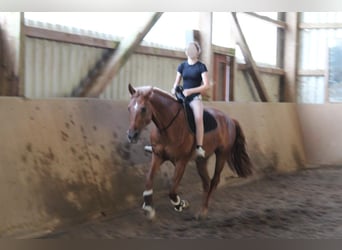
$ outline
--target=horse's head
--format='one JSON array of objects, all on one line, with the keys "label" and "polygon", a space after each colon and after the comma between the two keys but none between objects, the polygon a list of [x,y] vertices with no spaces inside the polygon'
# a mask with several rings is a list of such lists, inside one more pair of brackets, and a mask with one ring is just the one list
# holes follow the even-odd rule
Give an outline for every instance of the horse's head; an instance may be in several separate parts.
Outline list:
[{"label": "horse's head", "polygon": [[135,89],[130,83],[128,88],[131,95],[131,99],[128,106],[129,116],[130,123],[129,121],[129,128],[127,132],[127,136],[130,143],[136,143],[138,139],[139,135],[143,128],[144,128],[151,122],[152,118],[152,112],[151,105],[149,101],[150,96],[152,95],[153,91],[152,87],[146,87]]}]

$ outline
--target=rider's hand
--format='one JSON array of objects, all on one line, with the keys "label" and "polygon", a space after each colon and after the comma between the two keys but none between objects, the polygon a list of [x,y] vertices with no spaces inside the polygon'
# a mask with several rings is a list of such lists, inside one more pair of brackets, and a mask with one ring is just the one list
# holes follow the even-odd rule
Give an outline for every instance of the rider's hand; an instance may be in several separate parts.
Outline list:
[{"label": "rider's hand", "polygon": [[184,89],[183,92],[184,96],[186,97],[190,95],[191,94],[189,89]]}]

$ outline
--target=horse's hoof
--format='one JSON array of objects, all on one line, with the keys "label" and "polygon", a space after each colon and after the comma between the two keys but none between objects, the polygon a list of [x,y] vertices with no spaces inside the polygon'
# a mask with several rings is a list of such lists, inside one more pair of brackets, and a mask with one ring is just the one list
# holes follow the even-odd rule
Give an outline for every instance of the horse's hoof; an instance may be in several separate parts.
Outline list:
[{"label": "horse's hoof", "polygon": [[198,213],[195,217],[196,220],[201,221],[206,220],[207,219],[207,215],[204,215],[200,213]]},{"label": "horse's hoof", "polygon": [[150,220],[153,220],[155,217],[156,213],[154,208],[150,206],[147,205],[146,207],[145,203],[142,208],[146,217]]},{"label": "horse's hoof", "polygon": [[189,202],[185,200],[180,200],[179,204],[178,205],[174,205],[174,207],[175,211],[180,212],[181,212],[185,209],[189,208],[190,206]]},{"label": "horse's hoof", "polygon": [[195,219],[198,220],[203,220],[207,219],[207,217],[208,211],[206,210],[201,210],[200,212],[196,214]]},{"label": "horse's hoof", "polygon": [[183,209],[186,209],[190,207],[190,203],[186,200],[182,200],[181,203],[181,207],[182,205]]}]

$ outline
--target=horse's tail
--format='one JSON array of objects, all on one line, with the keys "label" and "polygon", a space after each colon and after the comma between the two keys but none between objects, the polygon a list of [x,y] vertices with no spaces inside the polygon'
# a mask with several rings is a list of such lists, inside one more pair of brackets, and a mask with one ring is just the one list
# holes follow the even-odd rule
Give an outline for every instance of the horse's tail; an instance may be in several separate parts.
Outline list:
[{"label": "horse's tail", "polygon": [[235,170],[238,176],[241,177],[246,177],[251,175],[252,173],[253,166],[252,164],[249,156],[246,149],[246,142],[244,134],[240,125],[239,122],[233,119],[236,129],[236,137],[233,146],[231,150],[231,155],[230,160],[229,162],[233,170]]}]

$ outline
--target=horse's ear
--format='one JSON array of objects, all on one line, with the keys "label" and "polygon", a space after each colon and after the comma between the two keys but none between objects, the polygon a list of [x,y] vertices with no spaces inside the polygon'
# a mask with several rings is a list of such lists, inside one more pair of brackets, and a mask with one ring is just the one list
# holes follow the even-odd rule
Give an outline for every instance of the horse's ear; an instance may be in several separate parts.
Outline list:
[{"label": "horse's ear", "polygon": [[152,86],[148,92],[148,97],[151,98],[154,92],[153,93],[153,88]]},{"label": "horse's ear", "polygon": [[135,88],[130,84],[132,83],[129,83],[128,88],[129,91],[131,95],[134,95],[136,92]]}]

